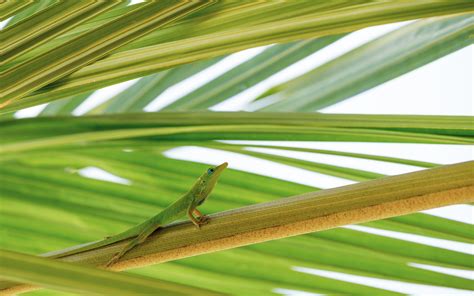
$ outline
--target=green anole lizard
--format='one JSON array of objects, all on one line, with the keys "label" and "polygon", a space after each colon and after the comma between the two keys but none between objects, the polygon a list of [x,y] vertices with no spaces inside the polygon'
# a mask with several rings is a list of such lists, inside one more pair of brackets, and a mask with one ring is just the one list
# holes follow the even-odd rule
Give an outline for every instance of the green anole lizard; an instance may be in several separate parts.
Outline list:
[{"label": "green anole lizard", "polygon": [[[50,258],[56,258],[79,253],[94,249],[120,241],[131,238],[133,238],[121,251],[115,254],[107,264],[109,266],[115,263],[127,252],[136,246],[142,243],[156,230],[187,215],[193,224],[198,228],[210,219],[206,216],[201,214],[197,209],[198,206],[202,205],[213,189],[219,177],[228,164],[226,162],[218,166],[210,168],[198,178],[191,189],[184,195],[172,204],[154,216],[140,224],[123,232],[100,241],[82,246],[56,255],[48,256]],[[197,215],[196,219],[193,214]]]}]

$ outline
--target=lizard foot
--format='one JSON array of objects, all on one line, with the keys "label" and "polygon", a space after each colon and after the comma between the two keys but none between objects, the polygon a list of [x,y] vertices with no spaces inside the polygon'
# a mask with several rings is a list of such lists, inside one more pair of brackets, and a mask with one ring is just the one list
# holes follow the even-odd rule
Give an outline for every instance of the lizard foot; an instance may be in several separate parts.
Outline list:
[{"label": "lizard foot", "polygon": [[121,255],[120,253],[116,253],[109,261],[106,265],[106,267],[109,267],[114,264],[120,259]]},{"label": "lizard foot", "polygon": [[200,225],[205,224],[207,224],[209,222],[210,218],[209,216],[203,215],[199,217],[198,221]]},{"label": "lizard foot", "polygon": [[200,216],[197,220],[193,221],[195,220],[190,221],[198,228],[196,229],[200,229],[201,225],[205,224],[209,221],[209,217],[205,216]]}]

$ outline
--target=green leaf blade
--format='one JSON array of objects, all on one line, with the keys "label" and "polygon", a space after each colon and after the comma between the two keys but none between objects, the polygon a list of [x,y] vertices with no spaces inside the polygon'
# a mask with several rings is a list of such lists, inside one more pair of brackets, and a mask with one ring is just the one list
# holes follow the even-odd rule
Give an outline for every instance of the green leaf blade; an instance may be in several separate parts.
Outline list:
[{"label": "green leaf blade", "polygon": [[275,102],[270,105],[259,110],[271,112],[280,111],[297,111],[304,112],[321,109],[344,100],[424,65],[470,44],[470,36],[474,31],[474,14],[469,14],[452,17],[436,18],[418,21],[370,42],[299,77],[276,87],[268,93]]},{"label": "green leaf blade", "polygon": [[187,295],[195,293],[199,293],[203,295],[219,295],[219,294],[195,288],[191,288],[162,281],[148,279],[148,278],[116,273],[64,262],[60,262],[52,260],[5,250],[0,250],[0,260],[2,263],[0,267],[0,276],[4,279],[16,281],[23,281],[32,284],[36,284],[43,285],[50,288],[79,293],[90,293],[94,295],[102,295],[107,294],[120,295],[143,294],[178,295]]},{"label": "green leaf blade", "polygon": [[[160,2],[160,4],[151,3],[140,9],[135,10],[103,26],[87,32],[71,41],[40,56],[7,70],[2,76],[3,88],[0,98],[0,103],[3,103],[3,107],[31,92],[92,62],[102,57],[111,51],[149,32],[184,16],[208,4],[206,3],[186,3]],[[26,72],[31,74],[27,76],[20,74]],[[76,54],[80,50],[83,54]]]}]

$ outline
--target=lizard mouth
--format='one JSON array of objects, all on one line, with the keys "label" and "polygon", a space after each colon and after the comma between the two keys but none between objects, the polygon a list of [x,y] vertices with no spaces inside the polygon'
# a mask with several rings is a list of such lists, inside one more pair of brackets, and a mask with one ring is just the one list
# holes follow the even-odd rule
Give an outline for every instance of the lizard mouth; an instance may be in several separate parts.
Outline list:
[{"label": "lizard mouth", "polygon": [[228,163],[226,162],[225,162],[220,165],[216,167],[217,172],[218,171],[221,171],[228,167]]},{"label": "lizard mouth", "polygon": [[212,176],[212,180],[213,178],[216,182],[222,171],[223,171],[228,167],[228,163],[226,162],[223,163],[215,167],[214,170],[215,170],[213,175]]}]

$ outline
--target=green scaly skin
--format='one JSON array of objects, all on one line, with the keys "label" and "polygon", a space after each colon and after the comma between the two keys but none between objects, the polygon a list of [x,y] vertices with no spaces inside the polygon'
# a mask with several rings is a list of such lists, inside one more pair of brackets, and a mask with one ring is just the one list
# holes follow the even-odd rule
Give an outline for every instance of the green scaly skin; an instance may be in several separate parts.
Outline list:
[{"label": "green scaly skin", "polygon": [[[136,226],[116,235],[107,238],[103,240],[78,247],[65,252],[61,252],[57,254],[51,253],[43,255],[49,258],[59,258],[87,251],[118,242],[126,239],[133,238],[121,251],[115,254],[107,264],[109,266],[115,263],[127,252],[136,246],[142,243],[156,230],[187,215],[193,224],[198,228],[210,219],[206,216],[201,214],[197,209],[198,206],[202,205],[210,194],[216,184],[219,177],[228,164],[226,162],[218,166],[210,168],[199,177],[191,189],[184,195],[172,204],[151,218]],[[192,215],[196,214],[197,218]]]}]

